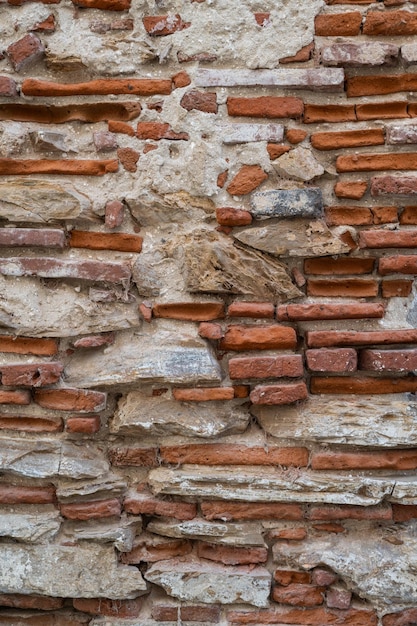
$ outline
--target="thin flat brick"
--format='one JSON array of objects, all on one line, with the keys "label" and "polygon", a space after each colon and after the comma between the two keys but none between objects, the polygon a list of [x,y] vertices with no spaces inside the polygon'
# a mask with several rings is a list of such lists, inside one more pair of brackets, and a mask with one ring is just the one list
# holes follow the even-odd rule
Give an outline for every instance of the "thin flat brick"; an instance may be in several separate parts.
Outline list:
[{"label": "thin flat brick", "polygon": [[335,14],[330,14],[326,13],[316,16],[315,21],[315,35],[318,36],[332,37],[339,36],[354,36],[359,34],[362,21],[362,14],[358,11]]},{"label": "thin flat brick", "polygon": [[[354,303],[352,304],[306,304],[280,305],[277,309],[277,319],[280,321],[311,321],[315,320],[344,319],[382,318],[384,315],[384,305],[377,303]],[[332,273],[330,269],[328,273]]]},{"label": "thin flat brick", "polygon": [[63,431],[63,423],[61,418],[56,419],[52,418],[24,417],[5,415],[0,415],[0,430],[9,430],[25,432],[44,432],[53,433]]},{"label": "thin flat brick", "polygon": [[409,118],[410,116],[407,104],[404,100],[397,102],[374,102],[356,105],[356,115],[358,121],[364,121],[377,120],[401,118]]},{"label": "thin flat brick", "polygon": [[0,365],[1,383],[6,386],[40,387],[56,383],[59,381],[64,368],[63,364],[56,362],[49,363],[39,362],[40,363]]},{"label": "thin flat brick", "polygon": [[65,426],[65,430],[70,433],[91,434],[95,434],[100,430],[101,426],[101,420],[99,415],[95,415],[91,416],[86,416],[80,417],[74,416],[67,418]]},{"label": "thin flat brick", "polygon": [[413,170],[417,169],[417,153],[408,153],[365,154],[345,155],[337,157],[336,164],[337,172],[373,171],[382,170],[405,170],[403,169]]},{"label": "thin flat brick", "polygon": [[220,607],[216,606],[200,605],[169,606],[159,605],[154,605],[152,608],[152,616],[154,620],[162,622],[172,621],[173,622],[177,622],[178,620],[196,622],[201,622],[216,623],[220,621]]},{"label": "thin flat brick", "polygon": [[347,278],[343,279],[309,279],[307,282],[307,293],[312,296],[329,297],[374,297],[378,295],[378,283],[372,279]]},{"label": "thin flat brick", "polygon": [[303,511],[300,505],[292,503],[245,503],[217,501],[210,502],[201,502],[201,510],[204,517],[209,520],[217,519],[225,521],[239,520],[270,519],[279,520],[298,521],[303,519]]},{"label": "thin flat brick", "polygon": [[319,132],[311,134],[311,142],[314,148],[321,150],[333,150],[341,148],[359,147],[373,145],[382,145],[385,143],[384,132],[382,129],[363,129],[365,130],[330,132]]},{"label": "thin flat brick", "polygon": [[417,330],[398,330],[376,331],[307,331],[307,346],[312,347],[351,346],[363,346],[377,344],[381,345],[398,344],[417,343]]},{"label": "thin flat brick", "polygon": [[239,379],[252,379],[269,378],[292,377],[299,377],[303,376],[303,365],[301,355],[280,355],[278,356],[270,356],[242,357],[230,359],[229,364],[229,375],[232,380]]},{"label": "thin flat brick", "polygon": [[64,159],[60,160],[46,159],[41,160],[29,159],[18,159],[0,158],[0,175],[33,175],[31,174],[68,175],[99,176],[118,171],[118,162],[116,159],[106,160],[84,160]]},{"label": "thin flat brick", "polygon": [[0,335],[0,352],[22,354],[28,354],[40,356],[52,356],[58,353],[58,342],[54,339],[35,338],[23,337],[19,337]]},{"label": "thin flat brick", "polygon": [[366,370],[373,371],[413,372],[417,369],[417,349],[380,350],[374,349],[366,349],[361,351],[360,360],[360,368]]},{"label": "thin flat brick", "polygon": [[325,588],[317,587],[307,584],[303,584],[293,583],[286,586],[274,586],[272,592],[272,599],[276,602],[283,604],[306,607],[317,606],[323,604],[324,598],[324,594]]},{"label": "thin flat brick", "polygon": [[185,521],[195,518],[197,514],[197,504],[186,502],[174,502],[167,500],[161,500],[146,492],[140,493],[130,495],[125,498],[123,507],[126,512],[136,515],[142,514],[145,515],[153,515],[169,517]]},{"label": "thin flat brick", "polygon": [[274,317],[275,306],[271,303],[255,302],[234,302],[227,308],[227,315],[230,317],[243,317],[269,319]]},{"label": "thin flat brick", "polygon": [[417,465],[417,450],[385,450],[380,452],[370,451],[363,453],[355,452],[321,452],[313,453],[311,461],[311,467],[315,470],[348,470],[353,469],[376,470],[409,470],[416,469]]},{"label": "thin flat brick", "polygon": [[417,518],[417,505],[404,505],[392,503],[392,510],[393,518],[395,522],[406,522],[411,520]]},{"label": "thin flat brick", "polygon": [[[413,92],[417,90],[417,74],[403,74],[360,76],[356,76],[352,77],[347,80],[347,97],[356,97],[372,95],[383,95],[405,91]],[[416,22],[417,24],[417,15]]]},{"label": "thin flat brick", "polygon": [[118,121],[128,121],[138,117],[141,111],[141,105],[137,102],[116,102],[108,103],[94,103],[72,104],[71,107],[65,106],[42,105],[20,104],[0,104],[0,120],[8,120],[28,122],[35,122],[57,124],[65,123],[71,121],[78,121],[88,123],[113,120]]},{"label": "thin flat brick", "polygon": [[248,446],[237,444],[189,444],[189,445],[161,447],[160,452],[161,459],[165,463],[178,464],[223,465],[265,465],[306,466],[308,462],[308,449],[299,447],[271,447],[266,448],[255,446]]},{"label": "thin flat brick", "polygon": [[378,270],[381,275],[396,273],[409,275],[410,274],[417,274],[417,255],[396,255],[379,259]]},{"label": "thin flat brick", "polygon": [[66,235],[63,230],[55,229],[16,228],[0,228],[0,246],[5,247],[19,246],[32,247],[44,247],[53,248],[51,247],[62,248],[66,246]]},{"label": "thin flat brick", "polygon": [[355,105],[331,105],[313,104],[305,103],[303,120],[305,124],[312,123],[326,122],[333,123],[339,123],[343,122],[356,121]]},{"label": "thin flat brick", "polygon": [[282,607],[276,608],[249,611],[247,610],[235,610],[229,611],[227,615],[228,623],[233,625],[249,624],[256,626],[271,624],[281,625],[282,624],[295,624],[305,626],[327,626],[340,624],[344,624],[352,626],[377,626],[377,615],[371,610],[365,609],[351,608],[346,611],[342,611],[335,609],[328,610],[321,607],[314,608],[296,607]]},{"label": "thin flat brick", "polygon": [[316,394],[359,394],[357,395],[404,393],[409,392],[413,393],[417,391],[417,380],[414,376],[402,378],[386,378],[364,377],[360,378],[346,377],[334,377],[313,377],[311,380],[311,393]]},{"label": "thin flat brick", "polygon": [[59,83],[32,78],[28,78],[23,81],[21,89],[24,95],[47,97],[63,96],[94,95],[125,94],[147,96],[159,94],[169,95],[172,90],[172,83],[171,79],[98,79],[86,82],[78,83]]},{"label": "thin flat brick", "polygon": [[186,302],[182,303],[157,303],[153,305],[153,316],[159,318],[163,318],[194,321],[207,321],[224,317],[224,307],[223,303],[199,302]]},{"label": "thin flat brick", "polygon": [[383,298],[402,297],[407,297],[411,294],[413,286],[413,280],[407,280],[396,279],[392,280],[383,280],[381,284]]},{"label": "thin flat brick", "polygon": [[111,250],[127,252],[140,252],[142,248],[143,238],[138,235],[123,233],[106,233],[87,231],[72,230],[70,236],[69,243],[70,247],[79,248],[83,248],[95,250]]},{"label": "thin flat brick", "polygon": [[34,398],[35,402],[44,408],[65,411],[71,411],[83,413],[96,413],[106,408],[106,394],[101,392],[72,388],[67,388],[63,389],[36,390]]},{"label": "thin flat brick", "polygon": [[362,248],[413,248],[417,247],[417,230],[398,230],[394,231],[382,230],[364,230],[360,232],[359,241],[359,246]]},{"label": "thin flat brick", "polygon": [[252,326],[235,325],[229,327],[226,332],[224,337],[220,342],[220,350],[251,350],[274,349],[295,349],[296,345],[296,334],[294,329],[288,327],[275,325],[258,327]]},{"label": "thin flat brick", "polygon": [[413,622],[415,623],[417,619],[417,608],[409,608],[398,612],[392,613],[385,615],[382,619],[382,626],[412,626]]},{"label": "thin flat brick", "polygon": [[[328,258],[312,258],[304,260],[304,272],[308,274],[331,275],[367,274],[372,272],[374,268],[375,259],[371,258],[340,257],[336,259]],[[282,305],[285,306],[295,306],[293,305]]]},{"label": "thin flat brick", "polygon": [[352,519],[355,520],[392,521],[393,515],[391,505],[385,504],[383,505],[362,507],[354,505],[315,505],[310,508],[308,518],[314,521]]},{"label": "thin flat brick", "polygon": [[289,528],[285,529],[274,529],[268,533],[269,538],[274,541],[300,541],[304,540],[307,536],[307,532],[305,528]]},{"label": "thin flat brick", "polygon": [[39,486],[29,486],[0,483],[0,504],[53,504],[55,501],[55,488],[53,485]]},{"label": "thin flat brick", "polygon": [[379,176],[371,179],[371,195],[377,197],[383,195],[417,195],[417,177],[411,176]]},{"label": "thin flat brick", "polygon": [[75,598],[72,600],[74,608],[77,610],[94,615],[101,615],[109,617],[114,617],[120,619],[138,618],[144,602],[143,596],[138,598],[125,600],[125,599],[117,600],[105,598]]},{"label": "thin flat brick", "polygon": [[189,135],[185,132],[175,132],[168,123],[156,122],[138,122],[137,127],[136,135],[138,139],[147,140],[154,140],[156,141],[164,139],[173,140],[189,140]]},{"label": "thin flat brick", "polygon": [[234,398],[234,389],[231,387],[218,387],[214,388],[197,388],[185,389],[175,388],[172,390],[173,398],[178,401],[187,402],[226,401]]},{"label": "thin flat brick", "polygon": [[250,398],[253,404],[262,405],[273,405],[290,404],[302,400],[307,399],[308,395],[307,387],[303,381],[302,383],[267,385],[260,385],[255,387],[250,394]]},{"label": "thin flat brick", "polygon": [[192,546],[190,542],[185,540],[173,540],[169,541],[161,538],[161,542],[156,544],[154,539],[150,542],[144,541],[133,547],[132,551],[121,554],[120,561],[125,564],[138,564],[142,562],[150,563],[173,558],[185,556],[192,551]]},{"label": "thin flat brick", "polygon": [[30,391],[26,390],[16,390],[12,391],[0,390],[0,404],[25,405],[29,405],[31,402],[31,396]]},{"label": "thin flat brick", "polygon": [[72,0],[73,4],[79,7],[86,8],[105,10],[114,11],[124,11],[129,9],[131,4],[131,0]]},{"label": "thin flat brick", "polygon": [[0,606],[24,610],[53,611],[63,608],[65,600],[62,598],[56,598],[44,596],[19,594],[0,594]]},{"label": "thin flat brick", "polygon": [[260,96],[251,98],[229,97],[227,100],[227,108],[229,116],[240,116],[260,118],[298,118],[302,116],[304,109],[303,101],[299,98],[293,97],[267,96]]},{"label": "thin flat brick", "polygon": [[322,348],[320,349],[310,349],[306,350],[306,357],[307,367],[314,372],[331,372],[340,373],[357,371],[357,352],[352,348]]},{"label": "thin flat brick", "polygon": [[235,69],[231,70],[211,69],[198,69],[194,76],[194,81],[197,86],[204,87],[214,86],[219,87],[272,86],[287,89],[305,89],[323,91],[339,91],[343,89],[344,77],[344,70],[326,68],[294,69],[284,68],[286,69],[260,70]]},{"label": "thin flat brick", "polygon": [[89,502],[84,502],[65,504],[59,504],[60,512],[63,517],[74,520],[85,520],[118,516],[121,514],[121,506],[118,499],[111,499]]},{"label": "thin flat brick", "polygon": [[197,554],[199,558],[207,559],[225,564],[226,565],[249,565],[259,563],[265,563],[268,559],[268,550],[265,548],[228,546],[212,544],[204,542],[197,542]]},{"label": "thin flat brick", "polygon": [[337,197],[341,198],[359,200],[364,196],[367,191],[368,187],[368,181],[338,181],[334,187],[334,192]]},{"label": "thin flat brick", "polygon": [[88,261],[82,260],[78,261],[66,260],[62,260],[50,257],[10,257],[0,259],[0,274],[11,276],[35,276],[47,278],[73,278],[94,281],[101,281],[115,283],[124,283],[129,281],[131,275],[130,268],[126,265],[115,263],[109,263],[98,261]]}]

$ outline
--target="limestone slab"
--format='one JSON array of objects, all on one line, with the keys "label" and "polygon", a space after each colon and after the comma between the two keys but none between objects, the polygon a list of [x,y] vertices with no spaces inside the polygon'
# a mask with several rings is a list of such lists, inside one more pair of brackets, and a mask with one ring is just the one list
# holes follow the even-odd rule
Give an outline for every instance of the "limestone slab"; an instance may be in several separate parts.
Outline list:
[{"label": "limestone slab", "polygon": [[311,221],[304,219],[284,219],[278,223],[269,225],[265,227],[255,227],[242,230],[234,235],[237,240],[251,247],[276,256],[303,257],[325,256],[345,253],[349,252],[349,247],[330,231],[322,220]]},{"label": "limestone slab", "polygon": [[183,323],[179,326],[172,322],[162,320],[143,327],[141,331],[126,333],[119,333],[114,343],[103,351],[80,351],[75,353],[66,366],[66,380],[68,384],[86,388],[107,386],[138,382],[154,382],[190,384],[205,383],[218,383],[221,379],[220,367],[208,344],[198,336],[197,327],[193,324]]},{"label": "limestone slab", "polygon": [[304,181],[309,181],[324,174],[325,171],[323,167],[308,148],[301,147],[297,147],[286,153],[274,161],[273,164],[274,168],[278,174],[284,177]]},{"label": "limestone slab", "polygon": [[274,437],[299,441],[313,441],[332,444],[345,444],[363,446],[398,447],[417,446],[417,403],[407,399],[406,396],[391,395],[381,396],[360,396],[347,395],[342,398],[340,396],[312,397],[302,406],[269,407],[253,406],[250,411],[257,419],[262,428]]},{"label": "limestone slab", "polygon": [[261,192],[253,193],[251,197],[251,208],[250,212],[255,219],[280,218],[314,218],[322,216],[323,212],[323,201],[321,189],[312,187],[307,189],[279,189]]},{"label": "limestone slab", "polygon": [[114,599],[134,598],[147,592],[147,586],[138,569],[134,567],[118,565],[116,553],[113,547],[84,542],[73,546],[47,545],[23,546],[16,544],[0,543],[0,589],[2,593],[37,594],[55,597],[78,597],[91,598],[102,597]]},{"label": "limestone slab", "polygon": [[339,91],[343,89],[344,79],[344,71],[340,69],[319,68],[318,69],[291,69],[261,70],[254,71],[242,69],[233,70],[209,69],[199,69],[194,74],[195,85],[202,87],[219,86],[225,87],[248,86],[272,86],[284,88],[298,89]]},{"label": "limestone slab", "polygon": [[242,432],[246,429],[250,418],[248,410],[242,406],[217,402],[195,403],[182,403],[159,396],[150,397],[140,392],[132,391],[119,401],[118,408],[110,424],[110,429],[112,433],[142,435],[179,435],[187,437],[204,437],[211,438],[223,434],[229,434]]},{"label": "limestone slab", "polygon": [[217,132],[221,138],[223,143],[232,145],[241,143],[265,141],[278,142],[282,142],[284,135],[284,127],[282,124],[238,123],[229,123],[217,127]]},{"label": "limestone slab", "polygon": [[91,541],[103,544],[113,544],[116,549],[121,552],[129,552],[133,547],[134,540],[136,535],[140,535],[142,528],[141,517],[127,516],[115,521],[103,519],[104,520],[91,520],[84,522],[65,522],[62,531],[66,538],[71,541]]},{"label": "limestone slab", "polygon": [[149,568],[146,573],[146,579],[163,587],[168,594],[184,601],[201,602],[211,604],[229,604],[237,602],[262,607],[267,606],[271,580],[271,574],[264,567],[231,567],[214,564],[209,564],[185,559],[181,560],[174,560],[160,561]]},{"label": "limestone slab", "polygon": [[262,528],[261,524],[253,523],[230,523],[212,522],[202,519],[195,518],[189,521],[175,522],[168,520],[152,520],[147,527],[148,531],[156,534],[169,537],[182,538],[198,539],[218,544],[237,546],[247,545],[256,546],[266,546],[265,542],[262,535]]},{"label": "limestone slab", "polygon": [[21,506],[5,507],[0,508],[0,536],[6,538],[12,539],[18,542],[33,543],[42,543],[52,540],[59,530],[61,525],[61,519],[59,513],[55,507],[49,506],[38,507],[29,505],[19,505]]},{"label": "limestone slab", "polygon": [[160,195],[148,191],[137,194],[130,193],[126,196],[125,201],[133,216],[145,227],[158,226],[162,224],[175,224],[188,223],[192,220],[202,222],[215,217],[215,206],[212,200],[206,197],[194,196],[184,191],[182,191]]},{"label": "limestone slab", "polygon": [[218,499],[234,501],[259,502],[307,502],[340,504],[369,505],[378,504],[387,495],[391,493],[393,486],[393,479],[376,478],[364,476],[356,477],[328,472],[299,472],[295,474],[275,468],[265,468],[236,466],[233,473],[223,467],[188,466],[181,469],[158,468],[150,471],[148,482],[154,494],[167,494]]}]

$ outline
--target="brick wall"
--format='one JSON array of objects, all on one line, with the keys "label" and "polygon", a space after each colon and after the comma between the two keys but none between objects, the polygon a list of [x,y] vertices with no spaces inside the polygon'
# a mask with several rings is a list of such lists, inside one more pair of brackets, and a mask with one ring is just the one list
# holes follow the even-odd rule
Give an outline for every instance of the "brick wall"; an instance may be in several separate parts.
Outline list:
[{"label": "brick wall", "polygon": [[417,260],[417,1],[311,0],[307,3],[281,0],[0,0],[0,553],[0,624],[19,626],[297,625],[402,626],[417,623],[417,404],[417,298],[414,284]]}]

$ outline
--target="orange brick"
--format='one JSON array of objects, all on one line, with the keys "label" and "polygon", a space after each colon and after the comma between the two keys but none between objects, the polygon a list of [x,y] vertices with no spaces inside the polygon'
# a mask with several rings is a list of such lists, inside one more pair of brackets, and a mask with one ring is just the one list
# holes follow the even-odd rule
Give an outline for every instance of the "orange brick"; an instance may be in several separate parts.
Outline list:
[{"label": "orange brick", "polygon": [[382,280],[382,297],[386,298],[397,297],[406,297],[410,295],[412,290],[413,284],[413,280],[402,280],[399,279],[395,280]]},{"label": "orange brick", "polygon": [[268,178],[268,174],[258,165],[243,165],[226,188],[231,195],[247,195],[253,191],[263,182]]},{"label": "orange brick", "polygon": [[229,317],[241,317],[260,318],[265,319],[274,317],[274,306],[272,303],[254,302],[234,302],[229,305],[227,313]]},{"label": "orange brick", "polygon": [[277,356],[271,356],[241,357],[229,359],[229,375],[232,380],[237,379],[279,378],[282,377],[299,377],[303,376],[303,365],[301,355],[281,355]]},{"label": "orange brick", "polygon": [[172,392],[175,400],[185,402],[224,401],[230,400],[234,398],[234,389],[231,387],[219,387],[215,388],[196,388],[186,389],[174,388]]},{"label": "orange brick", "polygon": [[399,10],[390,12],[382,11],[368,11],[363,29],[363,34],[370,36],[404,36],[417,34],[417,15],[415,12]]},{"label": "orange brick", "polygon": [[304,115],[303,119],[304,123],[317,123],[321,122],[338,123],[343,122],[356,121],[355,105],[337,105],[305,104],[304,111]]},{"label": "orange brick", "polygon": [[146,96],[157,94],[170,94],[172,90],[172,83],[170,79],[98,79],[81,83],[59,83],[32,78],[28,78],[23,81],[21,89],[24,95],[48,97],[63,96],[96,95],[123,94],[128,94]]},{"label": "orange brick", "polygon": [[331,297],[374,297],[378,295],[378,283],[372,279],[347,278],[345,279],[309,279],[307,282],[307,293],[312,296]]},{"label": "orange brick", "polygon": [[234,350],[238,351],[247,350],[278,349],[295,349],[296,345],[296,335],[294,329],[284,326],[274,325],[258,327],[252,326],[235,325],[229,327],[226,332],[224,337],[221,341],[219,346],[221,350]]},{"label": "orange brick", "polygon": [[408,153],[365,154],[345,155],[337,157],[336,164],[337,172],[373,171],[386,170],[417,170],[417,153],[406,152]]},{"label": "orange brick", "polygon": [[191,444],[173,447],[161,447],[160,452],[161,458],[164,463],[177,464],[228,465],[272,465],[295,466],[306,466],[308,462],[308,449],[299,447],[270,447],[266,449],[255,446],[251,447],[238,444]]},{"label": "orange brick", "polygon": [[115,516],[119,516],[121,513],[121,506],[119,500],[115,499],[104,500],[91,502],[83,502],[67,504],[60,504],[60,511],[62,516],[68,519],[79,520],[86,520],[100,518],[105,518]]},{"label": "orange brick", "polygon": [[52,339],[44,339],[8,336],[2,335],[0,338],[0,352],[23,354],[28,354],[40,356],[52,356],[58,353],[58,344],[56,340]]},{"label": "orange brick", "polygon": [[225,521],[240,520],[266,519],[289,520],[294,521],[303,519],[303,511],[300,505],[292,503],[247,503],[219,501],[201,502],[201,510],[204,517],[209,520],[218,519]]},{"label": "orange brick", "polygon": [[362,14],[358,11],[336,14],[322,14],[315,17],[315,35],[318,36],[332,37],[339,36],[354,36],[359,34],[362,21]]},{"label": "orange brick", "polygon": [[334,191],[335,195],[339,198],[353,199],[357,200],[362,198],[365,194],[369,184],[365,181],[338,181],[334,187]]},{"label": "orange brick", "polygon": [[407,470],[416,469],[417,465],[417,450],[386,450],[379,452],[369,451],[361,453],[357,452],[321,452],[313,453],[311,463],[312,468],[316,470],[348,470],[353,469],[376,470],[380,469],[399,470]]},{"label": "orange brick", "polygon": [[401,378],[383,378],[367,377],[357,378],[332,376],[334,377],[313,377],[311,380],[311,393],[316,394],[356,394],[360,395],[377,394],[384,394],[413,392],[417,392],[417,380],[414,376]]},{"label": "orange brick", "polygon": [[267,96],[260,96],[251,98],[229,97],[227,100],[227,107],[229,116],[241,116],[261,118],[298,118],[302,116],[304,109],[303,101],[299,98],[293,97]]},{"label": "orange brick", "polygon": [[[353,76],[347,80],[347,97],[354,97],[372,95],[382,95],[406,91],[416,91],[417,87],[417,74],[408,74],[377,75],[359,76]],[[410,15],[413,14],[406,12]],[[417,24],[417,15],[416,22]]]},{"label": "orange brick", "polygon": [[319,132],[311,134],[311,142],[314,148],[321,150],[331,150],[343,148],[357,147],[373,145],[383,145],[385,141],[384,133],[382,129],[366,129],[362,130],[347,131],[331,132]]},{"label": "orange brick", "polygon": [[327,258],[312,258],[304,260],[304,270],[306,274],[333,275],[365,274],[373,272],[375,260],[372,258],[363,258],[341,257],[336,259],[325,257]]},{"label": "orange brick", "polygon": [[223,303],[209,302],[186,302],[184,303],[157,303],[153,305],[153,316],[159,318],[163,318],[196,321],[203,321],[216,319],[224,317],[224,307]]},{"label": "orange brick", "polygon": [[379,120],[385,119],[408,118],[411,114],[407,106],[407,102],[402,101],[398,102],[389,102],[383,103],[379,102],[362,104],[356,104],[356,113],[358,121]]}]

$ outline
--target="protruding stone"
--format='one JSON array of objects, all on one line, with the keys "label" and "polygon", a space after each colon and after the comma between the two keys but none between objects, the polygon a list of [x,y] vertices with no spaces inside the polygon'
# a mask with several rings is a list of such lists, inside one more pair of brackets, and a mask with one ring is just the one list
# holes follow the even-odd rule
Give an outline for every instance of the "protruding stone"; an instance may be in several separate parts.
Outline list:
[{"label": "protruding stone", "polygon": [[301,147],[297,147],[283,155],[273,162],[273,165],[278,174],[297,180],[309,181],[324,174],[324,168],[315,158],[312,153],[308,148]]},{"label": "protruding stone", "polygon": [[244,244],[276,256],[303,257],[324,256],[347,253],[351,249],[341,239],[333,234],[321,220],[311,221],[303,219],[295,219],[291,220],[283,220],[276,224],[272,224],[267,227],[257,227],[246,229],[234,234],[235,238]]},{"label": "protruding stone", "polygon": [[219,544],[238,546],[247,545],[265,547],[265,542],[263,538],[261,525],[253,522],[239,523],[226,523],[209,521],[199,518],[195,518],[190,521],[183,521],[179,522],[175,521],[154,520],[148,523],[147,530],[150,532],[167,537],[197,539]]},{"label": "protruding stone", "polygon": [[8,538],[16,541],[28,543],[43,543],[52,540],[60,529],[61,521],[59,514],[55,507],[51,506],[39,508],[34,505],[15,505],[12,511],[10,507],[0,509],[0,536],[3,538]]},{"label": "protruding stone", "polygon": [[262,607],[268,606],[268,598],[270,590],[271,574],[264,567],[236,566],[225,566],[218,564],[190,560],[175,560],[161,561],[151,566],[146,573],[146,579],[163,587],[168,594],[178,598],[183,601],[200,602],[211,604],[231,604],[237,602]]},{"label": "protruding stone", "polygon": [[323,212],[323,202],[321,189],[312,187],[303,189],[280,189],[254,193],[251,198],[251,214],[256,219],[279,218],[314,218],[322,216]]},{"label": "protruding stone", "polygon": [[188,223],[192,220],[200,221],[204,221],[215,216],[215,205],[209,198],[193,196],[184,191],[174,193],[166,194],[162,196],[150,193],[143,193],[133,196],[127,195],[125,199],[126,203],[132,214],[143,226],[158,226],[165,223]]}]

